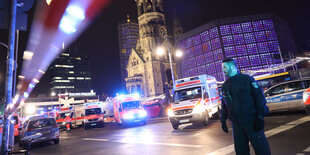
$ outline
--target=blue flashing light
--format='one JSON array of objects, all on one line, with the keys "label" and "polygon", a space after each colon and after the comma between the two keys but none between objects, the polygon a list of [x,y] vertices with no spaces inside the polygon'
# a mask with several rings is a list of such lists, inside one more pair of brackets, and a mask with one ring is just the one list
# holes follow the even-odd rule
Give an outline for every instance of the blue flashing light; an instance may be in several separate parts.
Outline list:
[{"label": "blue flashing light", "polygon": [[78,27],[80,24],[85,18],[85,11],[81,8],[79,6],[73,5],[69,5],[66,10],[65,13],[60,22],[59,27],[62,31],[68,34],[70,34],[76,32]]},{"label": "blue flashing light", "polygon": [[137,93],[136,93],[132,95],[136,98],[139,98],[141,96]]},{"label": "blue flashing light", "polygon": [[29,85],[30,88],[34,88],[35,86],[35,84],[31,83]]},{"label": "blue flashing light", "polygon": [[117,98],[119,100],[124,100],[125,98],[125,96],[123,95],[118,95]]}]

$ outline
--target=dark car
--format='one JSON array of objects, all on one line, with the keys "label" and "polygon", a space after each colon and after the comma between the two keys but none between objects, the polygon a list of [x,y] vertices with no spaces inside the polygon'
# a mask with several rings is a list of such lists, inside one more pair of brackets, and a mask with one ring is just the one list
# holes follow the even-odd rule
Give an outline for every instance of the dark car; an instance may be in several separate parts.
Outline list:
[{"label": "dark car", "polygon": [[22,128],[20,132],[20,137],[19,146],[25,148],[33,143],[42,142],[46,142],[53,141],[55,145],[59,143],[59,129],[54,118],[50,117],[41,117],[43,118],[37,117],[39,118],[30,118],[29,120],[25,121]]}]

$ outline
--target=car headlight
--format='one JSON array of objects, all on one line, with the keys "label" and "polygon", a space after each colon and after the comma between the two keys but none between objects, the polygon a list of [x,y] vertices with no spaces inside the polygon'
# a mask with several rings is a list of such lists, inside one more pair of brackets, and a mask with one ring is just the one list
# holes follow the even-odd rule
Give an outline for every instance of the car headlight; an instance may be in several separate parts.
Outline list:
[{"label": "car headlight", "polygon": [[303,95],[303,100],[304,104],[308,99],[310,94],[310,92],[304,92]]},{"label": "car headlight", "polygon": [[204,107],[200,104],[196,105],[193,109],[193,113],[201,113],[205,111]]},{"label": "car headlight", "polygon": [[134,117],[133,113],[125,113],[124,116],[125,119],[130,119],[134,118]]},{"label": "car headlight", "polygon": [[62,122],[63,125],[67,124],[65,123],[67,122]]},{"label": "car headlight", "polygon": [[147,112],[145,110],[142,110],[141,112],[140,110],[139,117],[146,117],[147,116]]},{"label": "car headlight", "polygon": [[169,117],[174,116],[174,114],[172,110],[170,109],[168,109],[168,115]]}]

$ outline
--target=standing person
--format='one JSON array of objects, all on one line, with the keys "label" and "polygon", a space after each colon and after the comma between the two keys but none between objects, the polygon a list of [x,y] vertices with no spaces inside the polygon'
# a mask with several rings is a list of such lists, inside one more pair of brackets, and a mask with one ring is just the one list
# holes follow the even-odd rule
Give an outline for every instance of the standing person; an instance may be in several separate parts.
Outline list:
[{"label": "standing person", "polygon": [[253,147],[256,154],[259,155],[271,155],[269,145],[264,133],[264,117],[269,112],[264,95],[261,89],[258,85],[256,81],[251,76],[240,73],[237,68],[236,62],[232,59],[224,59],[222,66],[223,72],[229,77],[222,86],[223,95],[222,98],[222,103],[221,118],[222,128],[224,132],[228,133],[228,129],[226,123],[227,117],[231,122],[233,130],[233,135],[235,151],[237,155],[250,155],[249,142],[250,141]]}]

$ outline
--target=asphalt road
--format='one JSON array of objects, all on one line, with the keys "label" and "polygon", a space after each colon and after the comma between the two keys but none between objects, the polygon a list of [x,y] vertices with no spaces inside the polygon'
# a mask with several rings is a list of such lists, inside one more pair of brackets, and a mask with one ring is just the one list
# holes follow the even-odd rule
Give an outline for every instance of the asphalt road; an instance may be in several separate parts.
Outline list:
[{"label": "asphalt road", "polygon": [[[140,125],[124,128],[116,124],[107,124],[102,128],[93,128],[86,130],[83,128],[75,128],[69,134],[61,130],[60,137],[60,143],[55,145],[52,143],[42,143],[33,145],[30,153],[35,155],[62,154],[74,155],[81,154],[116,155],[120,154],[129,155],[191,155],[226,154],[233,155],[234,153],[231,127],[228,134],[222,132],[219,120],[213,119],[207,127],[200,124],[187,124],[180,126],[180,130],[173,130],[167,118],[158,118],[148,120],[148,124],[144,126]],[[310,117],[303,112],[282,112],[269,115],[265,119],[266,126],[265,133],[267,137],[271,148],[272,154],[277,155],[300,155],[310,153]],[[252,154],[254,154],[252,149]]]}]

